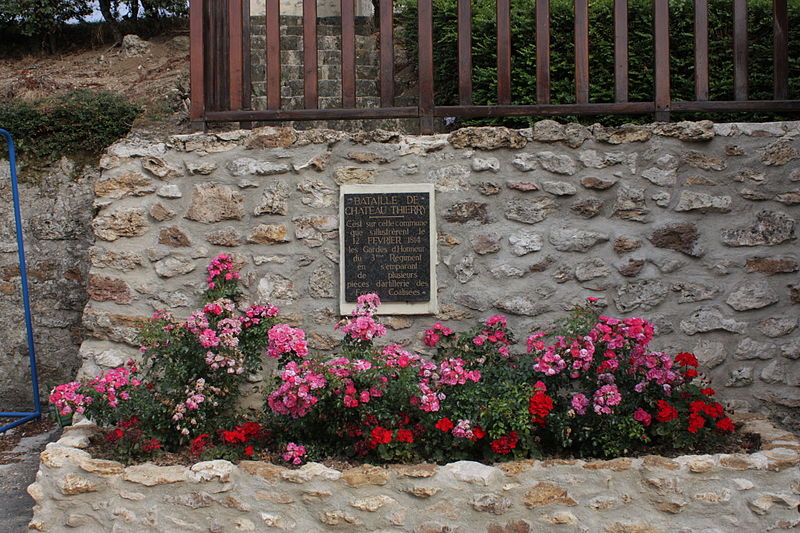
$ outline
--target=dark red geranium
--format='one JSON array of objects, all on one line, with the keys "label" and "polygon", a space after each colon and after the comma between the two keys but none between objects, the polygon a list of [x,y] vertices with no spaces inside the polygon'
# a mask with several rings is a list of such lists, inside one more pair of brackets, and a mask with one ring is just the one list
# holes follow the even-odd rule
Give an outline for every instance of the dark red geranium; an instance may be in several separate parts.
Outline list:
[{"label": "dark red geranium", "polygon": [[543,426],[545,424],[545,420],[547,416],[554,407],[553,400],[542,391],[536,391],[531,397],[529,403],[529,413],[533,416],[532,421]]},{"label": "dark red geranium", "polygon": [[112,443],[110,442],[115,442],[120,439],[124,436],[124,432],[120,429],[116,429],[106,434],[105,438],[107,442]]},{"label": "dark red geranium", "polygon": [[142,447],[143,451],[148,452],[152,452],[160,448],[161,448],[161,446],[160,442],[156,439],[152,439],[145,443]]},{"label": "dark red geranium", "polygon": [[414,439],[412,431],[407,429],[398,429],[397,431],[396,440],[399,442],[403,442],[410,443],[414,441]]},{"label": "dark red geranium", "polygon": [[732,432],[736,429],[734,425],[730,418],[724,417],[716,422],[716,426],[719,430],[727,432]]},{"label": "dark red geranium", "polygon": [[698,367],[698,361],[695,355],[687,352],[676,354],[675,358],[675,362],[681,366],[689,366]]},{"label": "dark red geranium", "polygon": [[700,391],[703,395],[709,396],[713,396],[717,393],[716,392],[713,388],[708,387],[710,388],[705,388]]},{"label": "dark red geranium", "polygon": [[481,428],[480,425],[476,425],[472,430],[473,432],[473,436],[471,440],[474,442],[483,438],[486,436],[486,431]]},{"label": "dark red geranium", "polygon": [[243,443],[247,441],[247,437],[243,429],[237,427],[236,429],[228,431],[222,431],[221,435],[223,440],[227,443],[235,443],[239,442]]},{"label": "dark red geranium", "polygon": [[700,428],[704,427],[706,423],[706,419],[702,415],[695,413],[691,413],[689,416],[689,422],[688,431],[692,433],[696,433]]},{"label": "dark red geranium", "polygon": [[387,429],[380,426],[376,426],[371,432],[372,442],[374,444],[387,444],[392,441],[393,433],[392,431]]},{"label": "dark red geranium", "polygon": [[515,430],[502,437],[494,440],[490,444],[492,450],[496,453],[505,455],[509,453],[517,446],[518,440],[518,434]]}]

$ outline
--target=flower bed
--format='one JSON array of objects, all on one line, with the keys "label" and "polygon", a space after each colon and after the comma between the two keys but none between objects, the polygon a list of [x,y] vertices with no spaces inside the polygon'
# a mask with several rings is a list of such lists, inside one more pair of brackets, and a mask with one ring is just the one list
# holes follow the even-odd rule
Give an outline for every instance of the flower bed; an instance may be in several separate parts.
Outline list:
[{"label": "flower bed", "polygon": [[30,529],[55,533],[65,531],[208,531],[219,532],[287,530],[315,532],[319,531],[500,532],[590,531],[622,533],[665,533],[675,531],[761,531],[790,529],[800,526],[800,441],[790,433],[776,429],[762,417],[741,414],[735,420],[746,431],[761,434],[763,450],[752,454],[685,455],[672,459],[656,456],[595,461],[574,460],[514,461],[491,466],[465,460],[441,466],[425,464],[380,467],[365,465],[341,471],[314,462],[292,469],[256,461],[243,461],[236,465],[224,460],[200,462],[191,466],[157,466],[147,463],[127,467],[117,462],[92,458],[85,450],[95,426],[83,424],[67,428],[61,439],[43,451],[37,481],[27,489],[37,502]]}]

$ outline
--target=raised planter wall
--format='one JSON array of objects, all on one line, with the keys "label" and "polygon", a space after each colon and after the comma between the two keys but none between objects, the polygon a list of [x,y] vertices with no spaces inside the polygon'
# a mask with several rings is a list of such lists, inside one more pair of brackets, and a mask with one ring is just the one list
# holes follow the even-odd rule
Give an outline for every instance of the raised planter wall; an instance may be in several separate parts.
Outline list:
[{"label": "raised planter wall", "polygon": [[326,130],[297,131],[279,128],[145,139],[133,136],[112,146],[101,162],[103,173],[95,185],[95,246],[90,250],[89,299],[82,319],[88,336],[81,349],[83,377],[137,356],[135,324],[160,307],[185,317],[199,303],[209,259],[222,252],[231,253],[242,266],[242,280],[250,298],[279,305],[287,322],[306,329],[313,350],[335,350],[339,336],[332,329],[338,318],[338,185],[345,183],[435,183],[439,237],[438,316],[383,317],[391,333],[384,339],[424,352],[421,331],[438,320],[455,329],[466,329],[492,314],[505,313],[522,341],[529,332],[549,329],[573,304],[593,295],[611,316],[646,316],[658,326],[653,349],[695,352],[713,383],[737,410],[760,411],[795,431],[800,425],[800,335],[797,329],[800,287],[796,224],[800,199],[800,125],[796,123],[744,124],[679,123],[618,128],[563,126],[544,120],[531,129],[515,131],[499,128],[463,129],[450,134],[415,138],[382,131],[348,134]]},{"label": "raised planter wall", "polygon": [[800,443],[792,433],[777,430],[762,417],[753,416],[740,419],[745,430],[762,434],[764,450],[750,455],[734,454],[683,456],[672,459],[656,456],[598,461],[566,460],[513,462],[490,466],[465,461],[444,465],[361,466],[341,471],[314,462],[293,470],[263,462],[245,461],[237,465],[221,460],[198,463],[190,467],[146,464],[126,467],[113,461],[94,459],[82,448],[92,430],[90,426],[70,427],[60,441],[50,444],[42,454],[39,474],[28,490],[37,503],[30,529],[53,533],[70,531],[95,532],[190,531],[219,533],[245,531],[369,531],[429,533],[474,533],[583,532],[640,533],[779,531],[800,527]]}]

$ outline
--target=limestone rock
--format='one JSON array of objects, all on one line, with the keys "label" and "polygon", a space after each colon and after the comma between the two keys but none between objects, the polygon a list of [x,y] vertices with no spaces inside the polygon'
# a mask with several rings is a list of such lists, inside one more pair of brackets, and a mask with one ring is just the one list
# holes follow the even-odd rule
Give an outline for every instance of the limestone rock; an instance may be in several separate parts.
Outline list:
[{"label": "limestone rock", "polygon": [[795,219],[784,213],[778,211],[764,210],[757,213],[755,223],[735,229],[722,230],[722,243],[734,247],[743,246],[776,245],[795,238]]},{"label": "limestone rock", "polygon": [[157,466],[150,463],[143,464],[126,467],[123,479],[128,482],[135,483],[150,487],[160,485],[184,482],[188,479],[189,470],[183,466]]},{"label": "limestone rock", "polygon": [[472,508],[476,511],[490,513],[497,515],[504,514],[507,510],[511,508],[512,504],[510,499],[505,497],[499,496],[495,494],[475,494],[470,501]]},{"label": "limestone rock", "polygon": [[156,262],[154,266],[157,274],[163,278],[170,278],[181,275],[187,274],[195,270],[196,266],[194,261],[190,258],[182,256],[169,256]]},{"label": "limestone rock", "polygon": [[361,465],[361,466],[349,469],[342,472],[342,478],[351,488],[359,488],[374,485],[385,485],[388,480],[388,470],[378,467],[370,465]]},{"label": "limestone rock", "polygon": [[726,359],[727,352],[723,343],[705,340],[702,340],[694,347],[693,352],[698,359],[701,368],[712,369],[724,363]]},{"label": "limestone rock", "polygon": [[241,220],[244,216],[244,198],[242,194],[226,186],[221,186],[214,183],[196,184],[193,193],[191,206],[185,217],[191,220],[204,223],[212,223],[230,219]]},{"label": "limestone rock", "polygon": [[565,182],[543,181],[541,185],[542,189],[543,190],[555,196],[571,196],[577,194],[577,189],[572,184]]},{"label": "limestone rock", "polygon": [[134,297],[130,287],[126,282],[120,279],[116,279],[90,274],[87,289],[87,293],[90,299],[97,301],[112,301],[124,305],[132,303]]},{"label": "limestone rock", "polygon": [[663,187],[671,187],[675,185],[677,181],[677,174],[675,169],[662,169],[655,167],[644,170],[641,175],[641,176],[656,185]]},{"label": "limestone rock", "polygon": [[694,151],[691,151],[683,154],[683,161],[690,166],[704,170],[722,171],[728,166],[723,159]]},{"label": "limestone rock", "polygon": [[729,378],[725,385],[726,387],[737,388],[750,386],[753,382],[753,367],[740,367],[732,370],[730,373]]},{"label": "limestone rock", "polygon": [[444,466],[439,469],[442,474],[449,475],[455,479],[462,482],[476,485],[487,486],[493,485],[503,478],[502,471],[495,467],[471,461],[458,461]]},{"label": "limestone rock", "polygon": [[534,487],[525,492],[523,499],[524,505],[530,509],[533,509],[553,504],[560,504],[570,506],[575,506],[579,504],[568,494],[567,490],[555,484],[548,482],[538,482]]},{"label": "limestone rock", "polygon": [[759,151],[763,163],[768,166],[781,166],[800,158],[800,151],[793,146],[789,140],[781,139],[771,144]]},{"label": "limestone rock", "polygon": [[544,244],[544,238],[539,234],[531,232],[520,231],[509,236],[509,243],[511,246],[511,252],[517,256],[523,256],[527,254],[541,250]]},{"label": "limestone rock", "polygon": [[390,159],[373,152],[350,151],[346,155],[347,159],[355,161],[359,163],[365,163],[384,164],[390,162]]},{"label": "limestone rock", "polygon": [[534,154],[526,153],[519,153],[513,158],[511,163],[513,167],[523,172],[528,172],[534,170],[538,167],[538,158]]},{"label": "limestone rock", "polygon": [[293,163],[293,168],[297,173],[308,169],[312,169],[317,172],[323,172],[326,168],[331,156],[331,151],[325,151],[313,157],[304,163],[298,165]]},{"label": "limestone rock", "polygon": [[743,333],[747,325],[746,323],[727,318],[723,315],[719,308],[715,307],[705,307],[697,310],[683,320],[680,324],[681,329],[685,334],[690,335],[718,330],[722,330],[734,333]]},{"label": "limestone rock", "polygon": [[253,244],[277,244],[289,242],[288,235],[288,227],[284,224],[260,224],[253,228],[248,235],[247,242]]},{"label": "limestone rock", "polygon": [[625,162],[629,158],[625,152],[607,152],[601,153],[594,150],[585,150],[578,153],[578,159],[586,168],[601,169],[611,166],[620,164]]},{"label": "limestone rock", "polygon": [[542,303],[541,299],[534,296],[522,295],[516,295],[499,299],[493,302],[493,306],[505,312],[513,315],[530,316],[536,316],[550,311],[552,309],[547,304]]},{"label": "limestone rock", "polygon": [[368,169],[357,167],[340,167],[334,173],[334,180],[338,185],[349,184],[369,184],[374,182],[376,171],[372,169]]},{"label": "limestone rock", "polygon": [[474,266],[474,256],[471,254],[467,254],[457,263],[453,267],[454,274],[457,280],[462,284],[466,283],[474,277],[476,273]]},{"label": "limestone rock", "polygon": [[226,165],[227,169],[232,176],[237,177],[251,175],[267,176],[286,173],[291,170],[288,164],[282,163],[275,163],[268,161],[261,161],[251,158],[241,158],[229,161]]},{"label": "limestone rock", "polygon": [[501,148],[523,148],[527,142],[524,137],[514,130],[503,127],[465,127],[450,133],[447,139],[450,144],[456,148],[473,148],[481,150],[493,150]]},{"label": "limestone rock", "polygon": [[122,44],[122,50],[126,57],[139,57],[146,56],[150,51],[150,43],[142,39],[138,36],[134,34],[128,34],[123,37]]},{"label": "limestone rock", "polygon": [[149,224],[145,221],[145,213],[144,209],[138,208],[124,208],[107,214],[96,217],[92,224],[95,235],[101,240],[110,241],[114,241],[122,237],[136,237],[144,234]]},{"label": "limestone rock", "polygon": [[616,184],[618,180],[614,179],[594,177],[585,177],[581,179],[581,185],[585,188],[595,190],[606,190],[610,188]]},{"label": "limestone rock", "polygon": [[499,194],[501,190],[501,186],[497,183],[492,181],[483,181],[478,184],[478,189],[481,194],[485,196],[491,196]]},{"label": "limestone rock", "polygon": [[777,346],[771,343],[765,342],[759,342],[749,338],[743,338],[738,344],[734,355],[737,360],[748,360],[759,359],[766,360],[774,358],[777,353]]},{"label": "limestone rock", "polygon": [[612,215],[624,220],[628,220],[643,223],[647,222],[647,216],[650,211],[646,206],[645,193],[645,189],[622,185],[617,191],[617,196],[612,209]]},{"label": "limestone rock", "polygon": [[183,172],[179,169],[171,166],[164,158],[153,156],[143,158],[141,164],[143,168],[155,176],[163,180],[170,180],[179,178],[183,176]]},{"label": "limestone rock", "polygon": [[259,203],[253,212],[257,216],[266,214],[275,215],[286,215],[288,206],[289,192],[289,187],[286,182],[276,180],[271,182],[267,189],[265,190]]},{"label": "limestone rock", "polygon": [[435,187],[438,192],[452,192],[465,191],[469,190],[469,182],[470,170],[462,165],[452,164],[429,172],[427,177],[429,182],[434,183]]},{"label": "limestone rock", "polygon": [[475,252],[480,255],[484,255],[498,252],[501,248],[502,237],[500,234],[492,232],[487,234],[479,234],[473,235],[470,239],[471,244]]},{"label": "limestone rock", "polygon": [[332,206],[336,198],[336,191],[319,180],[306,179],[297,184],[297,190],[305,194],[301,199],[301,203],[313,209],[326,208]]},{"label": "limestone rock", "polygon": [[89,249],[89,258],[92,266],[98,268],[110,268],[124,272],[128,272],[139,268],[145,266],[145,259],[142,254],[135,252],[113,252],[97,246],[94,246]]},{"label": "limestone rock", "polygon": [[679,293],[678,303],[692,303],[712,299],[719,293],[719,287],[706,285],[704,284],[686,281],[677,283],[671,286],[671,290]]},{"label": "limestone rock", "polygon": [[393,505],[398,503],[397,500],[382,494],[380,495],[350,501],[349,504],[353,507],[362,511],[371,512],[375,512],[387,505]]},{"label": "limestone rock", "polygon": [[628,253],[635,250],[640,248],[642,244],[640,240],[630,237],[623,236],[617,238],[614,242],[614,249],[617,254],[621,254]]},{"label": "limestone rock", "polygon": [[153,193],[156,189],[154,181],[138,172],[126,172],[122,174],[96,182],[94,186],[94,192],[95,196],[113,199],[118,199],[127,196],[131,196],[138,197]]},{"label": "limestone rock", "polygon": [[185,164],[186,169],[190,175],[202,175],[206,176],[211,174],[217,170],[218,166],[216,163],[208,161],[192,162],[194,161],[186,161]]},{"label": "limestone rock", "polygon": [[736,287],[726,300],[726,303],[738,311],[743,311],[762,308],[778,302],[779,298],[777,294],[765,280],[751,280]]},{"label": "limestone rock", "polygon": [[295,237],[303,242],[306,246],[313,247],[320,247],[326,240],[335,238],[338,234],[338,217],[328,215],[326,216],[300,216],[292,219],[295,226]]},{"label": "limestone rock", "polygon": [[301,484],[307,483],[316,480],[322,480],[335,481],[342,477],[342,473],[337,470],[327,467],[320,463],[310,462],[295,470],[284,470],[281,474],[281,478],[292,483]]},{"label": "limestone rock", "polygon": [[297,140],[297,136],[293,128],[268,126],[253,129],[245,142],[246,149],[253,149],[258,150],[270,148],[286,148],[290,146]]},{"label": "limestone rock", "polygon": [[487,211],[487,203],[483,203],[470,201],[456,203],[449,207],[445,212],[443,217],[447,222],[462,223],[466,223],[471,221],[475,221],[481,224],[487,224],[490,222]]},{"label": "limestone rock", "polygon": [[798,326],[798,321],[796,317],[770,317],[756,324],[756,328],[764,335],[771,338],[775,338],[784,336],[792,332]]},{"label": "limestone rock", "polygon": [[299,297],[294,290],[294,283],[289,279],[277,274],[268,274],[258,282],[257,292],[261,301],[271,302],[278,302],[291,303]]},{"label": "limestone rock", "polygon": [[647,311],[661,303],[666,297],[668,292],[667,287],[659,280],[656,279],[652,280],[639,280],[627,283],[617,288],[617,292],[615,300],[618,309],[623,313],[628,313],[636,309]]},{"label": "limestone rock", "polygon": [[653,133],[663,136],[674,137],[682,141],[693,142],[709,141],[715,137],[714,125],[712,121],[708,120],[694,122],[690,121],[683,121],[676,123],[659,123],[653,128]]},{"label": "limestone rock", "polygon": [[592,131],[597,141],[615,145],[620,144],[634,142],[644,142],[648,140],[652,137],[652,132],[651,127],[628,124],[624,124],[618,127],[605,127],[599,124],[592,125]]},{"label": "limestone rock", "polygon": [[800,265],[796,259],[792,258],[766,257],[752,257],[747,259],[745,267],[748,272],[759,272],[764,274],[771,275],[782,273],[791,273],[800,270]]},{"label": "limestone rock", "polygon": [[598,215],[602,210],[604,202],[596,198],[590,198],[588,199],[582,200],[575,202],[570,206],[570,210],[577,215],[583,218],[588,219]]},{"label": "limestone rock", "polygon": [[678,212],[693,211],[704,213],[712,212],[717,213],[726,213],[731,211],[732,200],[730,196],[714,196],[703,193],[693,192],[695,191],[682,190],[677,204],[673,209]]},{"label": "limestone rock", "polygon": [[639,272],[643,269],[647,262],[647,261],[643,259],[639,259],[629,258],[627,263],[617,265],[617,269],[619,273],[623,276],[628,277],[633,277],[639,274]]},{"label": "limestone rock", "polygon": [[177,199],[182,197],[183,195],[180,189],[177,185],[173,184],[165,184],[157,189],[156,194],[158,197],[170,199]]},{"label": "limestone rock", "polygon": [[62,494],[68,496],[98,491],[97,485],[91,480],[74,473],[70,473],[59,479],[56,482],[58,489]]},{"label": "limestone rock", "polygon": [[610,240],[608,234],[593,231],[567,227],[562,227],[552,228],[549,238],[549,242],[559,251],[567,251],[586,252],[599,243]]},{"label": "limestone rock", "polygon": [[577,280],[582,282],[601,277],[607,276],[610,274],[610,270],[605,261],[600,258],[594,258],[578,263],[575,270],[575,276]]},{"label": "limestone rock", "polygon": [[234,227],[230,226],[207,234],[206,239],[209,243],[217,246],[234,247],[241,245],[241,236],[237,230]]},{"label": "limestone rock", "polygon": [[556,174],[569,175],[574,175],[577,171],[577,165],[570,155],[559,155],[549,151],[544,151],[536,154],[539,163],[543,169]]},{"label": "limestone rock", "polygon": [[181,229],[176,226],[171,226],[160,229],[158,243],[161,244],[172,247],[187,247],[191,246],[191,242],[189,238]]},{"label": "limestone rock", "polygon": [[556,202],[548,197],[532,198],[530,201],[512,200],[507,203],[505,215],[507,219],[521,222],[527,224],[534,224],[542,221],[558,209]]},{"label": "limestone rock", "polygon": [[691,223],[683,223],[669,225],[656,229],[648,238],[654,246],[678,251],[692,257],[699,257],[703,255],[705,251],[702,245],[699,241],[700,234],[696,226]]},{"label": "limestone rock", "polygon": [[529,181],[507,181],[506,185],[509,189],[516,190],[522,192],[531,192],[539,190],[539,186],[533,182]]},{"label": "limestone rock", "polygon": [[324,266],[320,266],[313,271],[309,279],[309,293],[312,298],[333,298],[336,296],[335,285],[332,271]]},{"label": "limestone rock", "polygon": [[158,221],[165,221],[175,217],[176,213],[172,210],[161,203],[157,201],[150,209],[149,213],[152,218]]},{"label": "limestone rock", "polygon": [[472,161],[472,170],[476,172],[480,172],[489,171],[495,173],[499,172],[500,168],[500,163],[498,159],[493,157],[488,158],[474,158]]}]

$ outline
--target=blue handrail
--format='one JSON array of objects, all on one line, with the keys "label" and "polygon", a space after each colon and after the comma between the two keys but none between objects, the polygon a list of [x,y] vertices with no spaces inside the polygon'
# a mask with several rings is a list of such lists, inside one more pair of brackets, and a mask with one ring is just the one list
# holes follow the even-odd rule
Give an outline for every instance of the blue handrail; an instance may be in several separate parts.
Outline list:
[{"label": "blue handrail", "polygon": [[16,167],[16,158],[15,147],[11,133],[1,128],[0,133],[6,140],[8,146],[10,170],[17,243],[24,310],[27,335],[27,340],[31,373],[34,405],[34,412],[0,412],[0,417],[15,418],[19,419],[0,427],[0,433],[29,421],[40,418],[42,413],[40,400],[37,368],[32,326],[28,289],[27,270],[24,249]]}]

